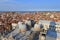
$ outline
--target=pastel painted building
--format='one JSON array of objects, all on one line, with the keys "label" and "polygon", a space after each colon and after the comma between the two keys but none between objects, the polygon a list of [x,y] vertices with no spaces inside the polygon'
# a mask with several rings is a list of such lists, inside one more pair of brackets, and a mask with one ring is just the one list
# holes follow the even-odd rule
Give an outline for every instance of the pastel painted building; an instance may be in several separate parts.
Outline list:
[{"label": "pastel painted building", "polygon": [[57,30],[57,27],[59,30],[60,26],[60,22],[56,22],[44,20],[40,20],[39,23],[40,24],[42,24],[44,29],[47,30],[49,29],[49,26],[55,26],[55,30]]},{"label": "pastel painted building", "polygon": [[60,22],[47,21],[45,20],[41,20],[40,19],[39,24],[42,24],[44,29],[47,30],[46,36],[46,40],[60,40]]},{"label": "pastel painted building", "polygon": [[51,21],[41,20],[40,19],[39,24],[42,24],[43,25],[43,29],[47,30],[49,28],[50,22]]},{"label": "pastel painted building", "polygon": [[58,32],[60,32],[60,22],[56,22],[57,25],[55,25],[57,33]]},{"label": "pastel painted building", "polygon": [[60,40],[60,32],[52,31],[53,30],[48,30],[46,34],[46,40]]}]

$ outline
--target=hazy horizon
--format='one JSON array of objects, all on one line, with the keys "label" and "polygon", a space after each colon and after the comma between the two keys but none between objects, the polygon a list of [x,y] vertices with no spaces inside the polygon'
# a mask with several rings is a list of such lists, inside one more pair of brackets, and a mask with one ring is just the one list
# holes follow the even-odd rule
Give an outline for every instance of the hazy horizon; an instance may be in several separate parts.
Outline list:
[{"label": "hazy horizon", "polygon": [[60,0],[0,0],[0,11],[60,11]]}]

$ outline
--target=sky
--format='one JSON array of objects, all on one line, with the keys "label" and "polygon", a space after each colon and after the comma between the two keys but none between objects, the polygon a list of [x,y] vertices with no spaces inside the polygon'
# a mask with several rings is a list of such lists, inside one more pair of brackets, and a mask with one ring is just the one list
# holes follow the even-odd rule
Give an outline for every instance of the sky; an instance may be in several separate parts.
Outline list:
[{"label": "sky", "polygon": [[60,11],[60,0],[0,0],[0,11]]}]

